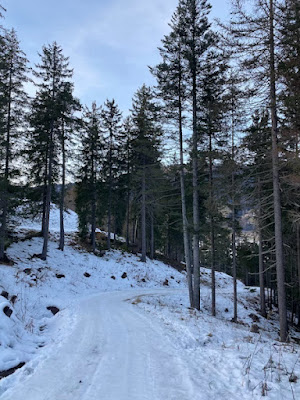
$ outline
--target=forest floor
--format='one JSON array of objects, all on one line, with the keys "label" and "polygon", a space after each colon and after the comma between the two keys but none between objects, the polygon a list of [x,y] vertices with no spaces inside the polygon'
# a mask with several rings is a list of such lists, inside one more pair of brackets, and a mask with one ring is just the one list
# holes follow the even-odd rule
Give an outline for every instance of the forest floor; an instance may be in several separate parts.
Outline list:
[{"label": "forest floor", "polygon": [[[201,312],[189,309],[185,274],[157,261],[140,262],[138,256],[115,250],[98,257],[79,247],[74,240],[76,225],[76,214],[70,212],[66,229],[68,233],[65,252],[57,250],[57,211],[53,211],[50,247],[47,262],[34,256],[41,251],[42,239],[34,238],[14,243],[8,248],[8,255],[14,261],[14,265],[0,265],[0,371],[6,371],[22,363],[26,364],[12,374],[0,380],[0,400],[31,400],[154,400],[259,399],[265,396],[271,399],[300,399],[300,347],[292,340],[288,345],[278,342],[278,325],[276,312],[265,319],[258,314],[258,288],[247,287],[238,282],[238,323],[233,323],[232,278],[224,273],[217,273],[217,317],[210,316],[210,271],[202,268],[201,301]],[[20,222],[20,237],[37,228],[29,220]],[[2,311],[12,310],[10,317]],[[297,333],[292,331],[291,336],[296,337]]]}]

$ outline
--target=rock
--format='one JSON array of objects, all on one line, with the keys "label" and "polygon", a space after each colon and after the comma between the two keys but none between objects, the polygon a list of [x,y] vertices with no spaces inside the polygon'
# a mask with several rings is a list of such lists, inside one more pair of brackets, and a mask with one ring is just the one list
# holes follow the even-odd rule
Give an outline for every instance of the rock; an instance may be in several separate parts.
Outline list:
[{"label": "rock", "polygon": [[5,306],[3,309],[4,314],[8,317],[10,318],[13,312],[11,308],[9,306]]},{"label": "rock", "polygon": [[25,274],[30,275],[32,271],[31,268],[25,268],[23,271]]},{"label": "rock", "polygon": [[7,370],[3,371],[0,371],[0,379],[4,377],[6,377],[12,374],[18,369],[19,369],[25,365],[25,362],[22,362],[20,363],[16,366]]},{"label": "rock", "polygon": [[250,316],[249,317],[254,321],[252,322],[259,322],[260,320],[259,316],[255,315],[257,314],[252,313],[248,315]]},{"label": "rock", "polygon": [[127,278],[127,274],[128,273],[124,272],[121,277],[123,279]]},{"label": "rock", "polygon": [[56,274],[56,278],[61,279],[61,278],[65,278],[65,275],[63,274]]},{"label": "rock", "polygon": [[1,294],[1,296],[7,299],[9,298],[9,295],[7,291],[2,291]]},{"label": "rock", "polygon": [[165,279],[165,281],[163,283],[164,286],[169,286],[169,282],[168,279]]},{"label": "rock", "polygon": [[111,276],[111,279],[115,280],[116,279],[115,276]]},{"label": "rock", "polygon": [[58,307],[54,306],[48,306],[47,309],[52,312],[53,316],[54,315],[58,313],[60,311]]},{"label": "rock", "polygon": [[227,313],[229,312],[228,307],[227,309],[226,307],[224,311]]},{"label": "rock", "polygon": [[85,272],[84,275],[86,277],[90,277],[91,275],[87,272]]},{"label": "rock", "polygon": [[10,302],[14,305],[17,299],[17,295],[12,295],[10,299]]},{"label": "rock", "polygon": [[296,375],[293,373],[292,373],[289,378],[289,382],[294,383],[296,383],[298,379],[297,375]]},{"label": "rock", "polygon": [[252,324],[250,330],[250,332],[255,333],[259,333],[259,328],[257,324]]}]

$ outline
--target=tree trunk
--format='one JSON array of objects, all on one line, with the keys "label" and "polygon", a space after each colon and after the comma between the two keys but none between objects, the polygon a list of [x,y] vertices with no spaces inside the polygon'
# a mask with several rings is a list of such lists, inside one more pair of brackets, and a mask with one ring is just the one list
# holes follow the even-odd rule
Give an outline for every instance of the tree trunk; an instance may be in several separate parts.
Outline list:
[{"label": "tree trunk", "polygon": [[142,176],[142,194],[141,215],[141,253],[142,251],[141,260],[142,262],[146,262],[146,178],[145,173],[146,175],[145,169],[145,165],[143,165]]},{"label": "tree trunk", "polygon": [[43,234],[43,247],[41,257],[42,260],[46,260],[47,256],[48,245],[49,233],[50,211],[51,203],[51,199],[52,179],[53,157],[53,121],[52,123],[49,142],[49,156],[48,165],[47,188],[46,193],[45,216],[45,222]]},{"label": "tree trunk", "polygon": [[299,291],[298,300],[298,326],[300,326],[300,302],[299,298],[300,292],[300,227],[299,223],[298,222],[296,226],[297,250],[297,264],[298,282],[298,293]]},{"label": "tree trunk", "polygon": [[92,169],[91,173],[92,177],[92,201],[91,230],[91,240],[92,250],[95,254],[96,248],[96,237],[95,233],[96,227],[96,181],[95,160],[95,156],[94,151],[95,153],[94,142],[92,145],[92,157],[91,161],[92,165]]},{"label": "tree trunk", "polygon": [[10,151],[10,144],[11,122],[12,84],[12,70],[13,66],[11,62],[10,66],[9,79],[8,104],[8,108],[6,128],[5,158],[5,170],[3,186],[2,199],[2,211],[0,233],[0,260],[5,260],[5,242],[7,234],[7,218],[8,200],[9,178],[9,173]]},{"label": "tree trunk", "polygon": [[[180,177],[181,199],[182,217],[183,229],[184,249],[186,268],[187,275],[187,279],[189,294],[190,306],[194,307],[193,287],[191,266],[190,245],[190,239],[189,235],[187,214],[186,207],[185,181],[184,167],[183,148],[183,138],[182,115],[182,109],[181,86],[181,81],[182,77],[181,68],[181,58],[179,62],[180,67],[179,76],[179,132],[180,154]],[[179,51],[179,57],[180,55],[181,48]]]},{"label": "tree trunk", "polygon": [[62,184],[60,196],[60,235],[59,250],[64,251],[64,241],[65,237],[64,228],[64,208],[65,188],[65,183],[66,165],[66,161],[65,142],[64,121],[62,121],[62,144],[61,142],[62,148]]},{"label": "tree trunk", "polygon": [[214,191],[213,184],[213,173],[212,142],[212,134],[210,131],[209,138],[209,188],[210,208],[211,206],[210,213],[210,229],[211,251],[211,280],[212,302],[212,316],[216,316],[216,296],[215,273],[215,244],[214,221],[214,196],[213,189]]},{"label": "tree trunk", "polygon": [[112,194],[112,133],[110,130],[109,158],[109,186],[108,205],[108,224],[107,245],[109,251],[111,247],[111,214]]},{"label": "tree trunk", "polygon": [[237,274],[236,251],[236,203],[235,205],[236,197],[236,185],[235,174],[236,170],[235,159],[235,124],[234,111],[235,111],[233,98],[232,97],[231,112],[232,112],[231,117],[231,152],[232,166],[231,189],[232,195],[231,193],[232,205],[232,263],[233,285],[233,291],[234,309],[233,322],[237,323]]},{"label": "tree trunk", "polygon": [[[200,258],[199,241],[199,230],[200,226],[199,217],[199,205],[198,182],[198,143],[197,120],[197,84],[196,61],[195,49],[193,46],[192,75],[192,96],[193,118],[192,156],[192,172],[193,176],[192,180],[193,186],[193,261],[194,283],[194,288],[193,292],[194,298],[194,307],[200,311],[200,263],[199,256]],[[193,36],[193,40],[195,44],[195,39]],[[194,37],[194,30],[193,35]]]},{"label": "tree trunk", "polygon": [[274,31],[274,7],[273,0],[270,0],[270,82],[270,97],[271,109],[272,131],[272,160],[273,182],[274,215],[275,225],[275,236],[276,258],[277,285],[280,328],[280,338],[282,342],[286,341],[288,337],[288,329],[287,318],[286,301],[285,278],[285,274],[283,252],[282,221],[280,192],[279,173],[279,161],[277,139],[278,141],[277,112],[276,89],[275,60]]},{"label": "tree trunk", "polygon": [[259,275],[260,297],[260,307],[261,315],[266,318],[265,296],[264,274],[263,250],[263,246],[262,225],[262,216],[261,195],[262,197],[261,190],[261,185],[260,178],[258,178],[258,199],[259,203],[258,208],[259,206],[258,213],[258,231],[259,239],[258,237],[259,243]]},{"label": "tree trunk", "polygon": [[155,252],[154,243],[154,221],[153,210],[151,210],[150,221],[150,258],[153,259],[154,259]]}]

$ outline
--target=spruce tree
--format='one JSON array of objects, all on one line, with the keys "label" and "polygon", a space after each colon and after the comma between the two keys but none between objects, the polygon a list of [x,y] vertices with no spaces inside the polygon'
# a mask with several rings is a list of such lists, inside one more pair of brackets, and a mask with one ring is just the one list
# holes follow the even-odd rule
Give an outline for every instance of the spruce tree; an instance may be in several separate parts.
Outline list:
[{"label": "spruce tree", "polygon": [[60,159],[61,169],[60,177],[61,181],[60,192],[60,199],[59,203],[60,209],[60,230],[59,249],[63,251],[64,249],[64,220],[65,198],[66,175],[67,171],[67,165],[71,158],[74,162],[74,157],[72,157],[72,147],[74,144],[74,132],[80,128],[80,120],[75,116],[75,112],[80,110],[81,107],[78,99],[74,98],[73,93],[73,84],[70,82],[66,82],[63,86],[61,91],[59,100],[61,104],[60,117],[59,116],[60,127],[58,131],[59,148],[61,155]]},{"label": "spruce tree", "polygon": [[102,110],[93,102],[91,109],[85,108],[83,118],[83,126],[79,159],[80,164],[77,187],[76,208],[79,219],[79,230],[81,236],[84,240],[89,231],[93,253],[96,251],[96,235],[95,237],[96,224],[99,219],[99,192],[98,188],[100,183],[103,166],[104,150],[104,142],[102,128],[101,129],[102,121]]},{"label": "spruce tree", "polygon": [[204,56],[207,50],[212,44],[214,40],[214,36],[210,29],[208,17],[211,7],[209,3],[205,0],[180,0],[178,10],[180,25],[180,29],[184,48],[183,52],[186,65],[189,99],[192,106],[192,163],[193,185],[193,258],[194,280],[194,288],[193,292],[194,298],[193,304],[195,308],[200,309],[200,256],[199,243],[200,239],[199,235],[200,227],[199,202],[199,196],[198,157],[199,129],[198,121],[199,109],[198,100],[200,83],[199,78],[203,65]]},{"label": "spruce tree", "polygon": [[269,196],[272,195],[272,170],[271,147],[271,140],[269,118],[268,112],[257,110],[252,117],[252,123],[246,131],[246,134],[243,140],[243,145],[247,151],[248,155],[245,161],[248,166],[247,183],[246,181],[247,190],[250,186],[251,196],[247,193],[248,199],[248,203],[253,207],[256,220],[256,227],[258,238],[258,268],[260,292],[260,310],[262,315],[266,316],[265,292],[266,270],[273,267],[267,264],[267,258],[272,259],[272,253],[275,247],[274,238],[274,221],[273,223],[274,213],[272,203]]},{"label": "spruce tree", "polygon": [[[37,85],[38,89],[35,100],[33,102],[33,113],[31,117],[31,125],[33,132],[32,139],[42,139],[43,144],[36,142],[34,147],[42,152],[41,156],[44,160],[45,164],[43,169],[45,173],[44,178],[43,221],[42,225],[43,241],[43,247],[41,257],[44,261],[47,257],[49,228],[51,197],[52,186],[54,182],[54,170],[58,155],[61,122],[61,118],[65,105],[62,100],[63,94],[66,89],[67,82],[70,82],[73,73],[69,66],[68,58],[63,55],[62,49],[55,41],[52,45],[44,46],[40,55],[41,59],[41,63],[37,65],[34,73],[38,81]],[[35,161],[37,161],[38,155],[36,152]]]},{"label": "spruce tree", "polygon": [[144,85],[136,92],[133,98],[132,113],[133,128],[132,137],[132,149],[133,171],[136,186],[137,196],[140,200],[140,205],[139,209],[141,222],[140,226],[141,252],[141,261],[146,262],[147,241],[146,230],[147,205],[149,196],[149,187],[151,180],[158,165],[160,156],[160,137],[162,133],[159,114],[159,109],[155,101],[153,91],[148,87]]},{"label": "spruce tree", "polygon": [[27,60],[24,53],[20,48],[16,33],[13,29],[9,31],[6,31],[3,37],[3,45],[0,51],[0,153],[1,157],[0,168],[0,218],[1,222],[0,231],[0,260],[5,260],[5,244],[7,233],[7,221],[15,202],[13,194],[13,180],[20,172],[16,165],[16,158],[22,145],[22,141],[24,137],[24,113],[27,100],[27,96],[24,89],[24,84],[28,81],[27,74]]},{"label": "spruce tree", "polygon": [[210,251],[211,255],[210,259],[211,273],[212,301],[212,315],[215,316],[216,312],[216,296],[215,292],[216,288],[215,281],[216,257],[216,247],[215,243],[216,237],[215,233],[216,227],[215,220],[219,211],[218,209],[217,198],[215,191],[215,160],[222,158],[221,151],[227,140],[225,126],[225,114],[227,110],[226,98],[224,97],[226,80],[225,75],[227,68],[226,60],[223,57],[222,53],[217,52],[215,49],[210,49],[205,56],[201,76],[199,77],[201,84],[201,90],[199,94],[199,109],[201,116],[198,123],[202,133],[201,141],[204,142],[207,149],[208,167],[208,201],[207,206],[210,224]]},{"label": "spruce tree", "polygon": [[279,307],[280,329],[280,335],[281,341],[287,340],[288,333],[286,301],[285,276],[282,227],[282,217],[279,172],[278,127],[278,102],[277,83],[276,79],[278,75],[277,48],[277,44],[275,39],[278,25],[275,16],[275,8],[277,12],[278,1],[270,0],[256,0],[254,4],[255,11],[245,10],[240,0],[232,0],[233,6],[233,17],[230,29],[230,40],[235,41],[236,49],[243,62],[243,68],[247,67],[251,72],[251,79],[256,78],[257,93],[263,95],[263,88],[267,97],[271,117],[272,125],[271,135],[272,139],[272,155],[273,189],[276,253],[277,286]]},{"label": "spruce tree", "polygon": [[156,66],[150,69],[152,73],[157,79],[157,91],[164,104],[164,113],[168,123],[172,124],[178,133],[175,139],[178,143],[180,163],[180,184],[181,198],[182,220],[185,260],[189,293],[190,305],[193,306],[194,299],[193,292],[192,274],[190,248],[190,228],[188,220],[186,201],[185,178],[184,151],[184,147],[183,132],[187,97],[186,68],[184,61],[184,48],[179,17],[179,9],[172,16],[171,25],[171,33],[162,39],[162,46],[159,50],[162,61]]},{"label": "spruce tree", "polygon": [[[116,193],[117,179],[120,175],[121,165],[123,160],[121,158],[121,149],[124,143],[122,141],[123,137],[121,127],[122,115],[114,99],[111,101],[107,100],[104,105],[102,111],[103,128],[105,140],[107,144],[106,155],[104,166],[104,173],[106,177],[105,181],[108,187],[107,206],[107,246],[110,251],[111,246],[112,216],[118,206],[116,202],[117,192]],[[117,218],[114,215],[114,220]]]}]

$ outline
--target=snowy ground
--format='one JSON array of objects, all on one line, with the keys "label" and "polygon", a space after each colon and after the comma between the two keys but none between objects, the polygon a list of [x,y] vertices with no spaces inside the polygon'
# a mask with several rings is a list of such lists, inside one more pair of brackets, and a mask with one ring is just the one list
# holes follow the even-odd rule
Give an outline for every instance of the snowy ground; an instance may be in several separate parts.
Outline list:
[{"label": "snowy ground", "polygon": [[[278,325],[275,316],[266,321],[257,314],[257,289],[247,288],[239,282],[239,324],[232,324],[232,278],[224,274],[217,273],[217,317],[210,317],[209,270],[202,270],[201,313],[189,309],[184,275],[160,262],[147,260],[146,264],[140,262],[138,257],[117,251],[108,252],[101,258],[86,252],[76,246],[71,234],[76,228],[76,213],[71,213],[65,229],[70,233],[64,253],[58,250],[55,233],[58,229],[53,226],[48,259],[44,262],[33,256],[41,252],[42,240],[37,238],[13,244],[7,253],[16,263],[12,266],[0,265],[0,291],[8,292],[8,299],[0,296],[0,372],[25,362],[25,366],[0,381],[0,398],[4,400],[14,399],[39,400],[91,400],[95,399],[126,400],[153,400],[260,399],[263,394],[272,399],[300,399],[300,371],[299,346],[293,343],[284,346],[278,342]],[[39,229],[30,221],[21,221],[22,229]],[[60,311],[54,317],[48,306],[58,307]],[[13,312],[10,318],[2,312],[8,306]],[[258,327],[259,333],[249,332],[254,322]],[[13,305],[10,300],[13,295],[17,296]],[[52,219],[57,221],[57,209]]]}]

